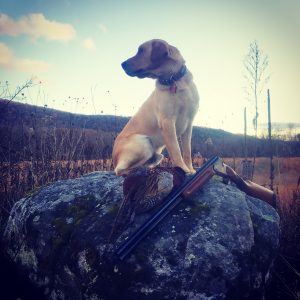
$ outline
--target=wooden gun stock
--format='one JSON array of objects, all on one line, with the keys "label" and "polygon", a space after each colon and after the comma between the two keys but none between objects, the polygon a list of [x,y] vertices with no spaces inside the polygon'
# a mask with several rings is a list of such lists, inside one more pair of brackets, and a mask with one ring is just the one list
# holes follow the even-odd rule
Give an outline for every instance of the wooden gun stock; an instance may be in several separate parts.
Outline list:
[{"label": "wooden gun stock", "polygon": [[242,179],[232,168],[227,165],[225,165],[226,169],[226,173],[230,179],[231,180],[236,184],[239,189],[243,191],[247,194],[251,196],[262,200],[266,202],[275,208],[276,208],[276,197],[275,193],[271,190],[266,188],[251,181]]}]

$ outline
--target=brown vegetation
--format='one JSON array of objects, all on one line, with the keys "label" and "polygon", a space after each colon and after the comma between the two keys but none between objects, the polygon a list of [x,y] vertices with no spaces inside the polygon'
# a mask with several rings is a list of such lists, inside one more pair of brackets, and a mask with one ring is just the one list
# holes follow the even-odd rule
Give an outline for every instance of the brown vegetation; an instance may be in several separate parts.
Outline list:
[{"label": "brown vegetation", "polygon": [[[129,118],[112,116],[96,115],[91,116],[74,114],[59,111],[20,103],[8,102],[0,99],[0,161],[15,163],[25,161],[54,161],[95,160],[111,158],[112,145],[117,134],[125,125]],[[192,150],[194,155],[199,152],[206,157],[217,155],[224,157],[244,157],[244,135],[238,135],[220,130],[201,127],[193,127]],[[300,136],[288,137],[284,140],[278,138],[273,140],[274,155],[287,157],[300,156]],[[252,136],[247,138],[247,151],[249,156],[253,156],[256,148],[257,157],[268,156],[270,151],[267,138],[261,138],[256,141]]]}]

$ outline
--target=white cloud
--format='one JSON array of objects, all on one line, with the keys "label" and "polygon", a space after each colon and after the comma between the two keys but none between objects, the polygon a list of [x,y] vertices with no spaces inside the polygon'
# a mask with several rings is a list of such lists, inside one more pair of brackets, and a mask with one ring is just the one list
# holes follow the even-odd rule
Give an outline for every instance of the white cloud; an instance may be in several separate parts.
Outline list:
[{"label": "white cloud", "polygon": [[43,61],[30,59],[26,58],[28,59],[17,59],[14,65],[17,70],[23,72],[34,73],[34,74],[43,72],[47,71],[50,67],[50,64],[47,63]]},{"label": "white cloud", "polygon": [[14,56],[13,51],[3,43],[0,42],[0,66],[5,67],[3,68],[8,68],[11,64],[13,60]]},{"label": "white cloud", "polygon": [[107,27],[103,24],[102,23],[98,23],[97,27],[99,27],[97,28],[101,30],[100,31],[104,34],[106,34],[108,31]]},{"label": "white cloud", "polygon": [[96,49],[95,44],[93,40],[94,39],[89,38],[85,38],[87,39],[84,39],[82,44],[84,48],[88,49],[89,50],[94,50]]},{"label": "white cloud", "polygon": [[22,16],[19,20],[15,21],[8,16],[4,14],[0,14],[0,34],[12,36],[16,37],[23,34],[32,37],[33,39],[44,38],[48,40],[68,41],[72,39],[76,36],[76,32],[72,25],[49,20],[45,18],[43,14],[39,13],[35,13],[27,16]]},{"label": "white cloud", "polygon": [[46,62],[39,60],[35,60],[28,58],[20,58],[16,57],[13,50],[9,48],[6,44],[0,42],[0,67],[2,67],[8,70],[18,71],[23,72],[27,72],[33,74],[44,72],[48,70],[51,66],[51,65]]}]

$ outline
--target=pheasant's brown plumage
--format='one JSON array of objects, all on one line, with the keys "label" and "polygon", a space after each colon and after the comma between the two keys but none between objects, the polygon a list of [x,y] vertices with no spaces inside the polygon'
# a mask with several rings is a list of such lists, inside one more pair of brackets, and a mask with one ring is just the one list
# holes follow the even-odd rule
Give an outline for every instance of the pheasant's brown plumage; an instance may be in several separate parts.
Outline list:
[{"label": "pheasant's brown plumage", "polygon": [[134,170],[127,175],[123,183],[123,199],[113,225],[108,241],[109,244],[122,233],[130,223],[134,220],[135,214],[138,214],[146,212],[159,206],[165,198],[172,190],[172,189],[177,187],[184,181],[185,173],[179,168],[158,167],[153,169],[142,167]]}]

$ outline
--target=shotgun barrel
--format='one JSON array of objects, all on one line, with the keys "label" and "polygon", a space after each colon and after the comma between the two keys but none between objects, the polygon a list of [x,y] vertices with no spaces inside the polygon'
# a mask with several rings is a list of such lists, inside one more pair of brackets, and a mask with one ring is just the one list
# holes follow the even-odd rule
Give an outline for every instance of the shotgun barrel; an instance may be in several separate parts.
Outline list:
[{"label": "shotgun barrel", "polygon": [[[120,245],[116,251],[116,253],[121,260],[124,260],[144,238],[166,217],[182,200],[182,196],[186,190],[194,191],[193,185],[198,181],[209,168],[213,169],[213,165],[220,159],[218,156],[214,156],[214,157],[207,161],[204,165],[199,168],[193,176],[179,187],[169,194],[164,201],[162,205],[154,214]],[[208,175],[205,176],[205,181],[203,181],[203,184],[209,180],[214,174],[214,171]],[[193,192],[189,192],[187,196]]]}]

